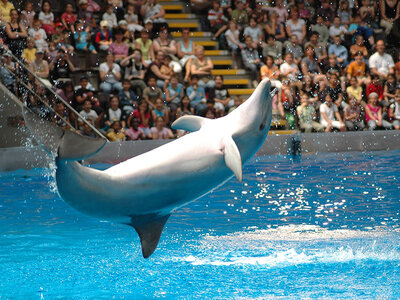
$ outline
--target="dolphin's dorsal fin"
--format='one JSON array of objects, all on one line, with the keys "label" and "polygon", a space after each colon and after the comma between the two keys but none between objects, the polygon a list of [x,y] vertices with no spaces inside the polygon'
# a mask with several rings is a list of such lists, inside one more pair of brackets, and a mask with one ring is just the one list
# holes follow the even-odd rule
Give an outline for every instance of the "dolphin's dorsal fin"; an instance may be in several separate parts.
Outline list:
[{"label": "dolphin's dorsal fin", "polygon": [[224,159],[227,166],[229,168],[232,170],[239,182],[243,181],[242,180],[242,163],[241,156],[236,144],[232,138],[232,136],[228,135],[230,136],[224,136],[222,143],[223,146],[222,151],[224,154]]},{"label": "dolphin's dorsal fin", "polygon": [[204,118],[199,116],[183,116],[178,119],[174,122],[173,123],[171,127],[176,130],[178,129],[183,130],[189,131],[191,132],[199,130],[209,119]]},{"label": "dolphin's dorsal fin", "polygon": [[151,216],[150,219],[151,221],[145,223],[142,221],[148,217],[146,216],[142,216],[137,218],[133,217],[130,225],[134,227],[140,238],[142,250],[143,257],[148,258],[155,250],[159,242],[161,234],[165,224],[169,218],[170,214],[163,216],[156,216],[158,217]]}]

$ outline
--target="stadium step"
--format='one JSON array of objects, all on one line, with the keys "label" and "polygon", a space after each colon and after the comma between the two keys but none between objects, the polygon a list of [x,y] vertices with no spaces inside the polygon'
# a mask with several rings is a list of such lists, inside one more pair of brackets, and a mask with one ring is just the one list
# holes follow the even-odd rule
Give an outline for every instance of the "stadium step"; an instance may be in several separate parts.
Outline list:
[{"label": "stadium step", "polygon": [[247,72],[243,69],[214,69],[210,72],[212,72],[212,75],[245,75],[246,73]]},{"label": "stadium step", "polygon": [[229,51],[225,50],[206,50],[205,53],[206,56],[217,56],[230,55]]},{"label": "stadium step", "polygon": [[201,45],[205,47],[215,47],[216,45],[216,41],[211,41],[207,40],[209,41],[194,41],[196,45]]},{"label": "stadium step", "polygon": [[226,87],[226,85],[232,86],[243,85],[247,85],[249,84],[249,80],[247,79],[225,79],[224,78],[223,83]]},{"label": "stadium step", "polygon": [[[190,32],[190,37],[211,37],[212,35],[212,33],[210,32],[205,32],[200,31],[196,32]],[[178,38],[182,37],[182,33],[178,31],[175,31],[171,32],[171,34],[174,38]]]},{"label": "stadium step", "polygon": [[[298,133],[298,131],[296,130],[270,130],[268,134],[269,135],[286,135]],[[272,127],[272,124],[271,125]]]},{"label": "stadium step", "polygon": [[171,13],[169,14],[165,14],[164,18],[168,20],[169,19],[196,19],[196,15],[194,14],[177,13]]},{"label": "stadium step", "polygon": [[248,89],[228,89],[230,95],[251,95],[253,93],[254,89],[250,89],[252,88]]},{"label": "stadium step", "polygon": [[199,26],[200,25],[196,22],[168,22],[169,29],[170,28],[174,29],[179,28],[184,28],[197,29]]},{"label": "stadium step", "polygon": [[184,8],[184,5],[180,3],[176,4],[173,4],[173,2],[166,4],[161,4],[165,11],[167,12],[174,11],[174,12],[177,11],[182,12]]}]

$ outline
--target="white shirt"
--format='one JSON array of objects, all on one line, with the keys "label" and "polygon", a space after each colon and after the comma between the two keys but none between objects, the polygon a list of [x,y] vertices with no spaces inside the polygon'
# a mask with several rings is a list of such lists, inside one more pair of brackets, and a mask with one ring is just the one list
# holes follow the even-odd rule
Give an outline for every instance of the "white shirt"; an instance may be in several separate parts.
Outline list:
[{"label": "white shirt", "polygon": [[369,61],[369,67],[372,68],[376,68],[377,71],[386,75],[389,74],[390,67],[391,68],[395,66],[392,56],[386,53],[385,52],[382,56],[377,52],[370,56]]},{"label": "white shirt", "polygon": [[52,24],[50,23],[54,21],[54,16],[52,12],[48,13],[50,14],[45,14],[42,10],[39,14],[38,19],[42,21],[42,24]]},{"label": "white shirt", "polygon": [[297,23],[295,25],[291,19],[286,22],[286,27],[290,27],[291,31],[291,33],[296,35],[300,41],[301,37],[302,39],[303,30],[303,26],[305,26],[305,21],[302,19],[298,19]]},{"label": "white shirt", "polygon": [[107,74],[106,75],[105,81],[110,83],[114,83],[118,82],[114,74],[118,72],[120,72],[120,68],[118,64],[113,63],[113,66],[112,73],[115,73],[113,74],[109,73],[110,69],[106,62],[103,63],[99,65],[99,71],[103,71]]},{"label": "white shirt", "polygon": [[294,81],[298,78],[295,77],[298,75],[299,70],[296,64],[294,63],[290,64],[290,66],[287,62],[283,62],[285,63],[281,64],[280,69],[281,74],[288,72],[290,70],[295,70],[288,74],[287,76],[289,80]]},{"label": "white shirt", "polygon": [[339,27],[335,27],[333,24],[329,29],[329,34],[331,38],[336,37],[334,36],[340,35],[341,39],[344,40],[344,33],[348,31],[347,30],[345,26],[341,25]]},{"label": "white shirt", "polygon": [[396,102],[390,105],[390,106],[393,110],[394,108],[394,117],[396,120],[400,120],[400,104]]},{"label": "white shirt", "polygon": [[258,27],[253,28],[249,26],[247,27],[246,27],[244,31],[244,35],[247,35],[251,37],[254,42],[258,42],[259,38],[262,34],[261,29]]},{"label": "white shirt", "polygon": [[[94,121],[98,118],[98,114],[93,110],[92,109],[88,112],[87,112],[84,110],[80,111],[79,113],[84,119]],[[84,121],[80,118],[79,118],[78,122],[82,122]]]},{"label": "white shirt", "polygon": [[118,25],[117,23],[117,19],[115,13],[107,14],[109,13],[105,12],[102,17],[102,20],[104,20],[108,22],[108,25],[110,29],[117,26]]},{"label": "white shirt", "polygon": [[322,115],[323,112],[325,112],[327,116],[330,121],[335,121],[335,112],[338,112],[338,109],[336,105],[332,103],[330,108],[326,103],[322,103],[324,104],[321,104],[319,109],[320,111],[320,116],[321,124],[325,124],[326,122],[325,118]]}]

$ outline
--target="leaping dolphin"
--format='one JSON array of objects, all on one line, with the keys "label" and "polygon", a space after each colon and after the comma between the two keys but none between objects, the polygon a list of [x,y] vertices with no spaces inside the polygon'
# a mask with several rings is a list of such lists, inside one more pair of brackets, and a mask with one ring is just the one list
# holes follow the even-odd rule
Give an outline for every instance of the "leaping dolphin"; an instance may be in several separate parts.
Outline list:
[{"label": "leaping dolphin", "polygon": [[172,124],[173,129],[180,129],[193,132],[148,152],[132,158],[102,171],[84,166],[77,161],[97,153],[105,144],[104,140],[84,137],[70,131],[65,131],[46,121],[41,120],[36,115],[25,108],[24,115],[27,124],[34,136],[48,151],[51,146],[57,148],[56,167],[56,182],[59,194],[63,200],[80,212],[99,218],[134,226],[140,238],[143,257],[147,258],[153,253],[157,246],[164,226],[171,213],[178,208],[201,197],[228,180],[234,175],[240,182],[242,178],[242,167],[259,149],[267,137],[272,117],[272,105],[269,79],[264,79],[258,86],[249,99],[227,116],[213,120],[195,116],[183,116]]}]

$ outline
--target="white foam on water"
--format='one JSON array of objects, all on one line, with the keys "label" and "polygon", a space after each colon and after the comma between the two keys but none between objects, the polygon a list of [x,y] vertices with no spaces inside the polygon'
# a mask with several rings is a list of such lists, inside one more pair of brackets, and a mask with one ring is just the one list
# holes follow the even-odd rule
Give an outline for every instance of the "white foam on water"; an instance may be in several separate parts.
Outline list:
[{"label": "white foam on water", "polygon": [[306,264],[324,264],[354,262],[371,260],[376,261],[400,261],[400,248],[398,243],[395,245],[387,241],[398,241],[398,232],[389,232],[381,229],[369,231],[347,230],[329,230],[318,226],[298,225],[293,225],[264,230],[257,230],[249,232],[238,232],[221,236],[207,235],[203,237],[198,255],[191,255],[178,259],[194,265],[230,266],[235,265],[258,265],[268,267],[283,267]]},{"label": "white foam on water", "polygon": [[250,256],[232,255],[229,257],[225,257],[219,256],[217,252],[211,255],[213,256],[207,258],[190,255],[181,259],[185,262],[195,265],[231,266],[234,265],[256,265],[270,267],[286,267],[295,265],[310,264],[320,264],[341,263],[361,261],[365,260],[382,261],[400,261],[400,251],[390,250],[386,252],[378,251],[371,251],[371,249],[366,249],[354,250],[348,246],[347,248],[333,249],[323,249],[321,250],[315,249],[311,251],[299,251],[294,248],[282,251],[277,251],[271,254],[264,256]]}]

